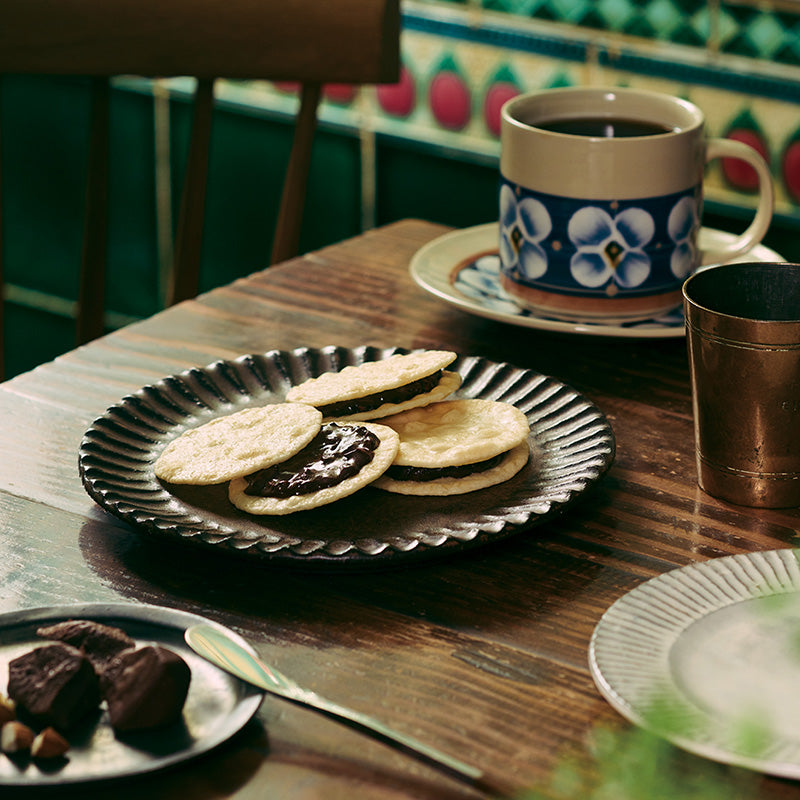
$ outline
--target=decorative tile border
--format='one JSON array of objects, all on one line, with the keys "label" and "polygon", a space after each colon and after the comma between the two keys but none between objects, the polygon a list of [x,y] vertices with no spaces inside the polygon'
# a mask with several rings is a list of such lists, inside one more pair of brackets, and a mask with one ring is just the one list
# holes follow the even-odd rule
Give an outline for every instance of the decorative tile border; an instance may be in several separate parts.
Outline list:
[{"label": "decorative tile border", "polygon": [[[643,41],[665,42],[764,60],[773,63],[800,66],[800,8],[795,0],[708,0],[705,4],[693,0],[466,0],[472,8],[504,14],[511,20],[534,20],[546,23],[563,23],[585,31],[602,32]],[[463,0],[445,0],[437,5],[463,7]],[[435,6],[434,1],[421,5]]]},{"label": "decorative tile border", "polygon": [[[631,39],[502,14],[455,7],[455,3],[409,3],[405,5],[403,50],[406,78],[414,84],[414,104],[399,116],[381,102],[380,92],[390,94],[392,90],[379,90],[372,126],[434,146],[454,148],[465,156],[496,157],[499,151],[497,125],[500,101],[516,91],[530,91],[562,85],[633,85],[679,95],[696,102],[706,113],[710,136],[734,136],[755,145],[769,161],[775,179],[778,213],[800,222],[800,69],[732,55],[713,54],[706,48]],[[710,167],[707,182],[709,199],[736,206],[750,207],[753,203],[748,173],[727,162],[724,170],[717,164]],[[732,44],[735,38],[729,21],[720,30],[709,24],[708,35]],[[758,28],[751,13],[752,28],[738,35],[755,41]],[[759,40],[766,47],[766,25]],[[795,17],[800,32],[800,2]],[[462,97],[459,109],[453,109],[458,94]],[[594,4],[609,11],[610,3]],[[558,5],[583,7],[580,3]],[[700,27],[700,16],[692,23]]]}]

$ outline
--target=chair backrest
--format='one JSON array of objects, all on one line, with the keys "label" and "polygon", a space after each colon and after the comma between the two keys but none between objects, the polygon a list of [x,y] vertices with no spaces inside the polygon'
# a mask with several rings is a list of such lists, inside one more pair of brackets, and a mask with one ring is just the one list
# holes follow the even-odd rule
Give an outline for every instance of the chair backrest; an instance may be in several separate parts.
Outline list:
[{"label": "chair backrest", "polygon": [[[111,76],[128,75],[151,77],[193,76],[197,78],[192,128],[168,299],[169,304],[194,296],[198,290],[208,153],[213,106],[214,82],[218,78],[292,81],[301,84],[301,100],[274,238],[271,263],[296,255],[318,103],[323,83],[373,84],[399,79],[400,0],[207,0],[5,0],[0,3],[0,73],[93,76],[94,80],[84,247],[78,302],[77,342],[82,343],[103,333],[108,147],[108,108]],[[2,355],[2,306],[0,302],[0,359]]]}]

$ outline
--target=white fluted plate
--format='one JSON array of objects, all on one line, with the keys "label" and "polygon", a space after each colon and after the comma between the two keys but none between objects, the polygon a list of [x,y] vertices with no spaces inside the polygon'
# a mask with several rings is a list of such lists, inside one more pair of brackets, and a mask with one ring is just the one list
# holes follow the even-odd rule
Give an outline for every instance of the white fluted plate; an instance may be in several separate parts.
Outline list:
[{"label": "white fluted plate", "polygon": [[687,751],[721,762],[788,778],[800,779],[800,551],[789,549],[723,557],[675,570],[647,581],[615,602],[602,617],[593,634],[589,655],[590,666],[597,688],[616,710],[629,720],[660,735]]}]

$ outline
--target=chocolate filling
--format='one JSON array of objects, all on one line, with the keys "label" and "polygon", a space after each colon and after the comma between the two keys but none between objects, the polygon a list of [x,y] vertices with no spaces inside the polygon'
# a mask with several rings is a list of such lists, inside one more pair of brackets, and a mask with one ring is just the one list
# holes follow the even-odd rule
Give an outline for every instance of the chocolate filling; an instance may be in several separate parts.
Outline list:
[{"label": "chocolate filling", "polygon": [[430,391],[441,381],[442,369],[415,381],[393,389],[387,389],[374,394],[337,402],[318,407],[325,417],[347,416],[375,409],[387,403],[397,404]]},{"label": "chocolate filling", "polygon": [[286,461],[258,471],[246,477],[247,486],[244,491],[246,495],[281,498],[309,494],[337,484],[356,474],[373,459],[375,451],[380,444],[380,438],[363,426],[332,423],[326,423],[314,439],[301,451]]},{"label": "chocolate filling", "polygon": [[427,482],[447,477],[456,478],[462,478],[472,474],[483,472],[493,468],[502,462],[507,453],[502,453],[487,460],[463,465],[438,468],[430,468],[394,465],[387,470],[386,475],[395,480],[404,481]]}]

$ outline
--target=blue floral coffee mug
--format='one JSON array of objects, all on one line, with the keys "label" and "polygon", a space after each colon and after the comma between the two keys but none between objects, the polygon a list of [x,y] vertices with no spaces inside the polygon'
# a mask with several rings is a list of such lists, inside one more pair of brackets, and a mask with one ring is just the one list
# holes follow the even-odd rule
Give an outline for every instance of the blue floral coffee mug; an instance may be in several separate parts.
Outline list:
[{"label": "blue floral coffee mug", "polygon": [[[682,282],[701,264],[722,263],[755,247],[765,235],[772,217],[774,190],[768,166],[755,150],[737,141],[705,138],[703,113],[694,104],[673,96],[633,89],[603,88],[567,88],[519,96],[507,102],[502,110],[499,210],[499,243],[502,285],[519,304],[540,313],[568,320],[632,320],[652,317],[680,305]],[[759,204],[749,228],[722,250],[701,253],[698,246],[703,197],[704,164],[716,157],[741,158],[755,169],[759,179]]]}]

